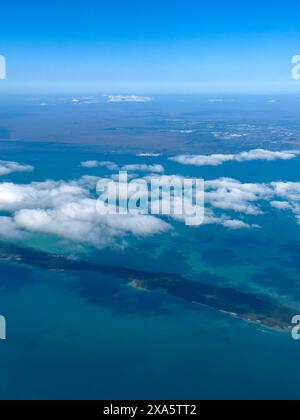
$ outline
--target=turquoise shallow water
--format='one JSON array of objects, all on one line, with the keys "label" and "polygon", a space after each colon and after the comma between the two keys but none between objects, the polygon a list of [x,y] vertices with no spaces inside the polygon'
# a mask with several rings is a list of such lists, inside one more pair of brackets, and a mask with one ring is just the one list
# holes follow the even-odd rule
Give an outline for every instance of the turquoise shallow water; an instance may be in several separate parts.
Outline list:
[{"label": "turquoise shallow water", "polygon": [[[5,399],[79,399],[140,399],[265,398],[300,398],[299,342],[293,341],[289,333],[277,333],[168,296],[162,291],[148,292],[137,290],[116,279],[96,273],[56,272],[5,262],[0,262],[0,313],[6,316],[8,323],[8,340],[0,343],[0,398]],[[79,254],[85,259],[110,265],[120,265],[137,270],[179,273],[197,282],[202,271],[218,275],[218,286],[232,286],[255,293],[259,292],[300,310],[299,250],[300,228],[289,214],[273,212],[257,218],[263,229],[231,231],[218,226],[204,226],[195,230],[176,223],[176,235],[165,234],[143,239],[130,240],[128,246],[122,250],[108,249],[98,251],[89,247],[81,248]],[[113,160],[119,163],[134,163],[138,158],[131,156],[105,156],[99,151],[51,146],[45,154],[42,148],[33,152],[28,144],[27,149],[6,151],[2,158],[34,164],[35,172],[31,174],[15,174],[3,179],[17,183],[55,179],[73,179],[88,173],[79,166],[80,161],[90,159]],[[200,169],[168,163],[162,157],[157,161],[164,164],[168,172],[213,179],[222,176],[231,176],[244,182],[298,181],[299,161],[261,163],[229,164],[221,168]],[[38,249],[69,253],[75,251],[72,244],[44,236],[36,236],[28,242]],[[90,175],[101,174],[101,169],[87,171]]]}]

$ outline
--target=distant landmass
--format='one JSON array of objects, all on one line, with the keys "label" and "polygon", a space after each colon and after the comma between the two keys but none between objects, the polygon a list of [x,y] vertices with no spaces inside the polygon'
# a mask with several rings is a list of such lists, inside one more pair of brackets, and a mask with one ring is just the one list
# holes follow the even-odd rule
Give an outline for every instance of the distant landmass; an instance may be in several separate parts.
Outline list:
[{"label": "distant landmass", "polygon": [[27,248],[5,243],[0,243],[0,259],[17,263],[34,266],[46,270],[62,270],[100,273],[106,275],[121,279],[130,285],[134,287],[150,291],[158,289],[164,290],[169,295],[183,300],[192,304],[203,305],[231,316],[269,328],[287,332],[291,327],[291,321],[296,312],[290,308],[284,307],[277,303],[263,296],[259,296],[249,293],[241,292],[233,288],[224,288],[191,281],[179,275],[166,273],[158,273],[132,270],[124,267],[118,267],[98,264],[82,260],[70,259],[64,256],[42,252]]}]

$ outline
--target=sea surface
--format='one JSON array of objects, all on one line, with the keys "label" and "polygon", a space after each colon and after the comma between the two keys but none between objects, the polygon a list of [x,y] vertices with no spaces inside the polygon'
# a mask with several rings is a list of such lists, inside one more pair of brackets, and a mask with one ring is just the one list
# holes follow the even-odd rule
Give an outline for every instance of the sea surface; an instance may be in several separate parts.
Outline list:
[{"label": "sea surface", "polygon": [[[116,278],[97,273],[52,271],[2,260],[0,264],[0,313],[7,318],[7,340],[0,342],[0,399],[9,399],[271,399],[300,398],[300,341],[294,341],[289,333],[277,332],[168,295],[163,290],[147,291],[137,289]],[[101,264],[152,272],[176,273],[197,282],[203,272],[212,274],[211,282],[223,287],[232,287],[255,294],[261,294],[300,311],[300,227],[291,213],[274,211],[253,218],[252,222],[260,225],[259,229],[230,230],[218,225],[209,225],[193,228],[174,222],[175,231],[143,238],[128,238],[126,246],[98,249],[87,244],[77,244],[49,235],[35,234],[16,243],[46,252],[75,256]],[[132,153],[110,153],[94,146],[69,145],[52,143],[2,142],[0,146],[1,158],[33,165],[35,169],[33,173],[17,173],[2,177],[1,181],[22,184],[52,180],[74,180],[86,175],[105,176],[105,168],[82,168],[79,163],[86,160],[114,161],[119,165],[140,163],[141,158]],[[169,161],[163,153],[161,157],[144,158],[148,164],[163,164],[167,173],[208,179],[216,179],[224,176],[251,183],[266,183],[276,181],[299,181],[300,160],[267,162],[226,163],[220,167],[202,167],[183,166]]]}]

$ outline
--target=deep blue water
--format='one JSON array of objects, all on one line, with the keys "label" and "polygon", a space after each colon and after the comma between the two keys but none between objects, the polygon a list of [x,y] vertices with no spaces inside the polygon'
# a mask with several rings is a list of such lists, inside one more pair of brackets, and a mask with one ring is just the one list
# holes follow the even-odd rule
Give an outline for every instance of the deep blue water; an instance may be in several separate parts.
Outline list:
[{"label": "deep blue water", "polygon": [[[0,313],[7,317],[8,339],[0,343],[0,399],[171,399],[260,398],[277,399],[300,398],[300,342],[293,341],[289,333],[280,333],[264,329],[210,310],[191,305],[166,295],[163,291],[145,292],[131,288],[120,280],[93,273],[67,273],[48,271],[6,262],[0,262]],[[196,281],[199,273],[205,271],[219,276],[220,286],[231,286],[271,296],[300,310],[300,288],[298,256],[300,236],[300,228],[290,214],[273,212],[254,220],[261,222],[262,229],[231,231],[218,226],[204,226],[195,230],[176,223],[177,235],[164,234],[144,239],[132,239],[124,250],[108,249],[98,250],[88,247],[82,251],[85,259],[113,265],[120,265],[139,270],[179,273]],[[80,161],[91,159],[112,160],[118,163],[133,163],[139,161],[137,157],[122,155],[105,155],[98,150],[49,145],[46,154],[41,147],[28,145],[24,148],[4,149],[1,159],[21,161],[35,166],[35,172],[30,174],[13,174],[3,180],[21,183],[51,179],[75,179],[83,175],[105,174],[103,169],[81,169]],[[177,165],[161,157],[154,162],[164,164],[167,172],[213,179],[223,176],[233,177],[244,182],[299,181],[299,161],[277,162],[234,163],[215,168],[196,168]],[[58,240],[38,236],[30,243],[37,248],[68,252],[71,246]]]}]

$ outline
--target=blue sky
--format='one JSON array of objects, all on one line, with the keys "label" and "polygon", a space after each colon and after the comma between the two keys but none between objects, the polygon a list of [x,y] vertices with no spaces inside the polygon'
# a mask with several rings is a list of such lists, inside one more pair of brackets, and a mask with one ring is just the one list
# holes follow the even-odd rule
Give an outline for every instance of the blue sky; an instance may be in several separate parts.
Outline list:
[{"label": "blue sky", "polygon": [[287,2],[279,0],[275,2],[249,1],[152,0],[146,1],[127,0],[91,1],[75,0],[71,3],[54,0],[41,2],[31,0],[19,2],[12,1],[1,4],[0,31],[0,53],[6,57],[8,66],[8,80],[0,84],[1,89],[5,85],[11,88],[67,89],[96,87],[100,90],[129,92],[148,91],[192,91],[300,91],[300,83],[291,79],[291,57],[300,53],[300,3],[294,0]]}]

